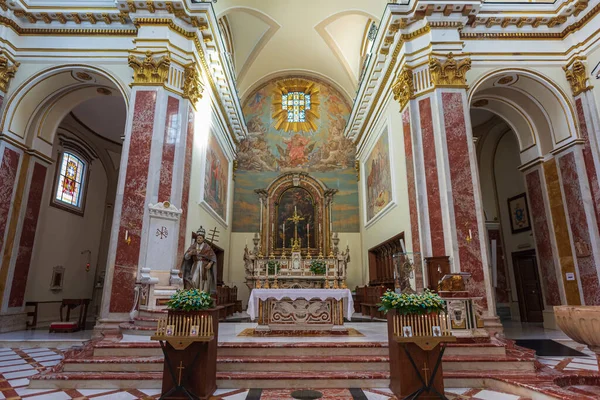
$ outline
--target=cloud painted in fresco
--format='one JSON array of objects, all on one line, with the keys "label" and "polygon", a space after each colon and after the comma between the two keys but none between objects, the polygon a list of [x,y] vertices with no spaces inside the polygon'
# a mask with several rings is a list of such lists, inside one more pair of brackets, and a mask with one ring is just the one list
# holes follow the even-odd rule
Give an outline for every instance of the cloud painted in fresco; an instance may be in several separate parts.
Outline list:
[{"label": "cloud painted in fresco", "polygon": [[351,141],[343,136],[343,131],[350,112],[350,106],[334,88],[324,82],[315,81],[319,89],[320,115],[315,132],[287,132],[275,130],[272,118],[273,95],[277,80],[273,80],[255,90],[247,99],[243,107],[249,133],[248,138],[241,142],[238,151],[238,168],[235,182],[233,214],[233,232],[255,232],[259,230],[259,199],[253,190],[266,187],[282,173],[290,171],[307,172],[324,183],[328,187],[338,190],[332,208],[332,221],[336,232],[359,232],[358,185],[354,165],[355,149]]}]

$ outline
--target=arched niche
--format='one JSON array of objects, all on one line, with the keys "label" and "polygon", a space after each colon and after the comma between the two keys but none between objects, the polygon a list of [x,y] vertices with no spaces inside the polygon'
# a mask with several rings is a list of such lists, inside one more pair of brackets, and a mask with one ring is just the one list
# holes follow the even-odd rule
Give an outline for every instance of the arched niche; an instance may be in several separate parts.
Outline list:
[{"label": "arched niche", "polygon": [[[261,240],[263,253],[279,256],[283,251],[283,221],[286,225],[285,248],[289,254],[290,248],[290,243],[289,239],[294,237],[295,223],[289,219],[296,212],[300,216],[298,237],[302,239],[301,249],[303,253],[309,252],[312,256],[317,256],[321,253],[327,255],[331,250],[330,240],[332,232],[331,204],[337,189],[328,188],[323,182],[305,172],[289,172],[278,177],[265,189],[259,189],[255,191],[259,196],[261,204]],[[306,246],[308,238],[307,231],[310,232],[310,247]]]}]

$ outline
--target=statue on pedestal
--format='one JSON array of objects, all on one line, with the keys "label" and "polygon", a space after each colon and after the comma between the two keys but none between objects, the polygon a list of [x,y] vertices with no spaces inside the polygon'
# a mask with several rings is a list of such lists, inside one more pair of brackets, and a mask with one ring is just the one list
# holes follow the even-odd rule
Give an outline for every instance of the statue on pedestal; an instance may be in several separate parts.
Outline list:
[{"label": "statue on pedestal", "polygon": [[185,253],[181,269],[183,271],[184,287],[186,289],[196,288],[209,293],[215,293],[217,285],[216,263],[217,259],[214,251],[211,247],[205,240],[206,232],[201,226],[196,233],[191,234],[194,241]]}]

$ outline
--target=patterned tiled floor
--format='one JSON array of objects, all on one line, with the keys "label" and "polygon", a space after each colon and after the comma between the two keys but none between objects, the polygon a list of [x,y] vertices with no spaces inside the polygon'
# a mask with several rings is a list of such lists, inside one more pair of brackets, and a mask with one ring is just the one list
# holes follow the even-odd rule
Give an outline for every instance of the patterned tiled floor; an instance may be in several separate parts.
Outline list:
[{"label": "patterned tiled floor", "polygon": [[[39,389],[28,389],[29,377],[36,374],[42,369],[56,365],[62,358],[62,349],[48,348],[38,348],[18,349],[0,348],[0,399],[16,399],[65,400],[72,399],[117,400],[158,399],[160,390],[149,389],[108,390],[104,389],[69,389],[65,390]],[[591,371],[599,371],[594,355],[586,347],[570,341],[560,342],[582,352],[591,357],[581,358],[549,357],[537,357],[541,362],[550,367],[560,370],[568,371],[581,369]],[[291,394],[292,390],[241,390],[223,389],[217,391],[213,400],[283,400],[292,399]],[[389,389],[366,389],[360,390],[332,389],[318,390],[323,393],[323,400],[351,400],[355,399],[380,400],[394,399]],[[518,400],[523,398],[518,396],[485,389],[461,388],[446,388],[446,394],[449,399],[510,400]]]}]

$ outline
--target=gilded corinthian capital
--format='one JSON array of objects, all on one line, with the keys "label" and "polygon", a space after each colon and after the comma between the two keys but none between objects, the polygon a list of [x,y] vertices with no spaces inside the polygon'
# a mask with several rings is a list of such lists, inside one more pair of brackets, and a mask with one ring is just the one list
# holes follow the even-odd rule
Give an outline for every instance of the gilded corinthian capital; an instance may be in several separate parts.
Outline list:
[{"label": "gilded corinthian capital", "polygon": [[588,85],[588,79],[587,75],[586,68],[581,59],[577,59],[570,65],[564,66],[563,69],[565,71],[566,77],[571,87],[574,97],[592,88],[592,86]]},{"label": "gilded corinthian capital", "polygon": [[411,98],[413,98],[414,94],[413,73],[411,68],[404,66],[393,84],[392,88],[394,99],[400,103],[400,110],[402,110]]},{"label": "gilded corinthian capital", "polygon": [[19,66],[19,63],[15,63],[9,67],[9,61],[5,56],[0,56],[0,91],[7,93],[10,81],[14,76]]},{"label": "gilded corinthian capital", "polygon": [[432,84],[437,87],[466,87],[466,73],[471,67],[471,59],[468,57],[462,58],[458,60],[454,58],[452,51],[444,58],[440,58],[430,55],[429,62],[429,68]]},{"label": "gilded corinthian capital", "polygon": [[168,54],[161,57],[155,57],[151,51],[147,51],[144,58],[139,58],[134,55],[130,55],[128,61],[129,65],[134,71],[134,78],[133,85],[162,85],[166,83],[171,61]]},{"label": "gilded corinthian capital", "polygon": [[202,93],[204,89],[204,85],[202,83],[197,69],[195,64],[191,63],[185,67],[184,79],[183,90],[183,97],[189,99],[193,106],[199,99],[203,98],[202,97]]}]

